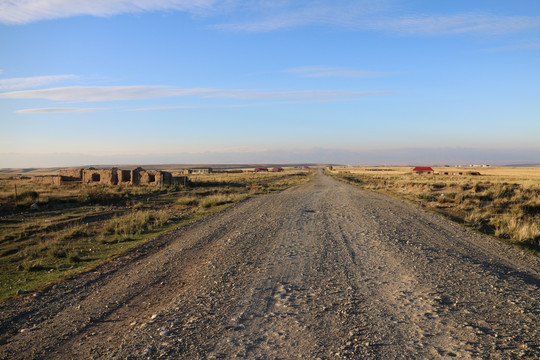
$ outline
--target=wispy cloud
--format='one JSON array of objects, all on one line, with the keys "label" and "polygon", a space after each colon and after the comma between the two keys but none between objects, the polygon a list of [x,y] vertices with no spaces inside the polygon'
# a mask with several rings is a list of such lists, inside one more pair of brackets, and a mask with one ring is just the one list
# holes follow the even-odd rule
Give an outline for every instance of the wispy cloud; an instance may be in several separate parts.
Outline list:
[{"label": "wispy cloud", "polygon": [[[333,97],[329,98],[322,98],[291,100],[275,101],[271,101],[257,102],[246,104],[238,104],[225,106],[228,108],[243,108],[256,106],[279,105],[309,104],[316,104],[333,102],[346,102],[359,101],[360,97],[353,97],[349,98],[345,97],[342,98]],[[376,95],[395,94],[394,92],[387,92],[385,93],[381,92]]]},{"label": "wispy cloud", "polygon": [[193,108],[190,106],[181,105],[177,106],[167,106],[151,107],[139,108],[133,109],[128,110],[130,111],[148,111],[165,110],[184,109]]},{"label": "wispy cloud", "polygon": [[161,86],[71,86],[69,87],[59,87],[43,89],[17,91],[1,93],[0,97],[26,99],[33,98],[57,101],[80,102],[114,101],[123,100],[129,100],[166,97],[185,95],[207,94],[213,91],[205,89],[194,89],[184,90]]},{"label": "wispy cloud", "polygon": [[244,6],[240,7],[233,18],[239,19],[226,23],[213,25],[209,27],[220,30],[248,32],[266,32],[304,26],[317,25],[350,26],[358,23],[358,19],[366,19],[388,11],[391,7],[393,1],[387,0],[352,0],[330,1],[287,2],[266,1],[246,1]]},{"label": "wispy cloud", "polygon": [[262,91],[238,92],[234,92],[212,95],[216,97],[220,97],[242,99],[318,99],[347,98],[371,95],[379,95],[392,94],[395,92],[389,91],[359,91],[337,90],[300,90],[298,91],[284,91],[266,92]]},{"label": "wispy cloud", "polygon": [[[0,23],[9,24],[24,24],[42,20],[64,18],[83,15],[106,17],[118,14],[163,11],[180,11],[205,15],[204,20],[218,22],[207,26],[213,29],[244,32],[267,32],[297,27],[317,25],[341,27],[356,30],[387,31],[400,34],[421,35],[464,34],[468,33],[501,34],[517,32],[540,28],[540,16],[535,14],[523,16],[502,16],[488,12],[434,14],[416,13],[412,10],[405,10],[393,0],[356,0],[293,2],[269,0],[109,0],[49,0],[22,0],[16,1],[0,0]],[[231,20],[227,23],[219,23],[219,18],[224,15]]]},{"label": "wispy cloud", "polygon": [[23,24],[42,20],[64,18],[83,15],[89,15],[101,17],[105,17],[125,13],[136,13],[154,11],[172,10],[187,11],[198,13],[212,7],[218,0],[97,0],[54,0],[50,1],[38,0],[21,0],[17,1],[3,0],[0,3],[0,22],[7,24]]},{"label": "wispy cloud", "polygon": [[285,70],[285,72],[296,74],[300,76],[307,77],[373,77],[385,75],[385,73],[368,71],[335,67],[315,66],[307,66],[305,67],[297,67]]},{"label": "wispy cloud", "polygon": [[0,90],[7,90],[26,89],[38,87],[55,83],[66,80],[71,80],[79,77],[75,75],[50,75],[48,76],[38,76],[32,77],[16,78],[0,79]]},{"label": "wispy cloud", "polygon": [[483,50],[483,51],[490,52],[512,51],[527,50],[533,50],[540,49],[540,41],[536,42],[532,42],[513,44],[508,45],[489,48]]},{"label": "wispy cloud", "polygon": [[246,32],[266,32],[308,25],[327,25],[343,27],[353,30],[387,31],[400,34],[419,35],[437,35],[475,33],[492,35],[499,34],[511,33],[540,28],[540,16],[502,16],[479,14],[429,15],[414,15],[388,16],[382,13],[375,17],[357,13],[338,13],[335,17],[336,10],[328,13],[322,12],[319,16],[304,17],[300,14],[286,13],[244,22],[236,22],[211,26],[212,28],[229,31]]},{"label": "wispy cloud", "polygon": [[215,29],[239,32],[267,32],[305,26],[318,25],[339,27],[356,30],[384,31],[401,34],[416,35],[434,35],[471,33],[488,34],[499,34],[512,33],[540,28],[540,15],[513,16],[499,15],[488,12],[465,13],[461,12],[442,14],[427,14],[404,10],[392,1],[343,1],[335,2],[315,1],[297,6],[285,5],[281,3],[272,7],[252,8],[248,16],[225,23],[209,26]]},{"label": "wispy cloud", "polygon": [[393,31],[394,32],[424,35],[440,35],[474,33],[479,33],[495,35],[500,34],[511,33],[540,28],[540,16],[500,16],[488,14],[481,14],[471,13],[469,14],[459,14],[439,16],[427,15],[418,15],[404,16],[396,18],[389,18],[373,19],[358,25],[368,29]]},{"label": "wispy cloud", "polygon": [[96,111],[107,110],[104,108],[33,108],[29,109],[25,109],[17,110],[16,113],[29,114],[37,114],[58,113],[68,113],[85,112]]},{"label": "wispy cloud", "polygon": [[331,98],[356,97],[370,95],[389,94],[394,92],[388,91],[360,91],[338,90],[309,90],[287,91],[269,91],[234,89],[220,89],[198,88],[183,89],[163,86],[82,86],[78,87],[60,87],[44,89],[15,91],[0,93],[0,98],[35,99],[42,99],[66,102],[89,102],[131,100],[186,96],[196,96],[208,98],[253,99],[286,99]]}]

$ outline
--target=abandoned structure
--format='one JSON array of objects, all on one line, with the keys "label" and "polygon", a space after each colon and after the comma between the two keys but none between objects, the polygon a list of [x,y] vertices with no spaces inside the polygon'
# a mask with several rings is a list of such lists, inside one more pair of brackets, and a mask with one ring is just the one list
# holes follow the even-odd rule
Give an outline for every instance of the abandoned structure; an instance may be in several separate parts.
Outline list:
[{"label": "abandoned structure", "polygon": [[209,174],[213,172],[213,169],[211,168],[199,167],[201,168],[192,168],[188,170],[189,174]]},{"label": "abandoned structure", "polygon": [[416,167],[413,169],[413,173],[417,175],[421,175],[425,174],[429,175],[448,176],[481,176],[480,172],[474,171],[447,171],[439,172],[435,173],[433,169],[430,167]]},{"label": "abandoned structure", "polygon": [[32,177],[32,182],[45,185],[60,185],[69,184],[75,182],[80,182],[82,178],[83,169],[68,169],[64,170],[60,170],[58,175],[48,175],[36,176]]},{"label": "abandoned structure", "polygon": [[87,184],[120,185],[132,185],[136,186],[140,185],[155,186],[169,186],[176,183],[187,185],[188,180],[186,176],[177,176],[173,177],[171,173],[159,170],[146,170],[140,167],[132,170],[122,170],[117,168],[107,169],[95,169],[95,168],[68,170],[61,170],[58,175],[48,176],[37,176],[32,179],[35,183],[57,185],[78,183]]},{"label": "abandoned structure", "polygon": [[465,175],[473,176],[477,176],[481,175],[480,172],[470,171],[466,171],[468,172],[443,172],[442,175],[455,176],[467,176]]},{"label": "abandoned structure", "polygon": [[62,180],[60,176],[54,175],[41,175],[39,176],[33,176],[32,178],[32,182],[37,184],[48,185],[60,185],[62,184]]}]

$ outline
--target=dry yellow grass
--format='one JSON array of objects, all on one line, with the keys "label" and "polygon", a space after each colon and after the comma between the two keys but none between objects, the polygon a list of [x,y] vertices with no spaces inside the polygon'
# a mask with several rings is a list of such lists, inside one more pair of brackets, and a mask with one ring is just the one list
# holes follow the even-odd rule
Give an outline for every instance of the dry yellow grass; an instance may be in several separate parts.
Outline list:
[{"label": "dry yellow grass", "polygon": [[[55,186],[32,183],[29,178],[10,177],[0,177],[0,299],[13,294],[19,288],[31,289],[38,287],[44,282],[59,278],[93,265],[125,250],[144,240],[242,200],[252,195],[282,190],[310,179],[315,172],[297,171],[287,171],[278,173],[258,173],[216,174],[189,176],[194,183],[187,187],[177,185],[167,188],[145,187],[127,187],[95,185],[65,185]],[[38,210],[32,211],[29,206],[35,202],[39,205]],[[19,194],[15,200],[15,185]]]},{"label": "dry yellow grass", "polygon": [[[475,171],[480,172],[482,176],[492,177],[495,179],[507,178],[516,179],[519,181],[533,180],[540,181],[540,167],[509,167],[505,166],[473,167],[466,166],[458,167],[453,167],[433,166],[433,168],[436,173],[450,172],[460,172]],[[368,174],[375,175],[379,174],[384,175],[412,175],[413,166],[333,166],[333,172],[347,171],[353,174]]]},{"label": "dry yellow grass", "polygon": [[[457,167],[433,167],[435,173],[464,173],[464,175],[412,175],[412,167],[335,167],[330,172],[333,176],[367,189],[387,192],[399,197],[418,203],[423,206],[483,232],[538,252],[540,248],[540,167]],[[481,172],[479,176],[467,175],[468,171]]]}]

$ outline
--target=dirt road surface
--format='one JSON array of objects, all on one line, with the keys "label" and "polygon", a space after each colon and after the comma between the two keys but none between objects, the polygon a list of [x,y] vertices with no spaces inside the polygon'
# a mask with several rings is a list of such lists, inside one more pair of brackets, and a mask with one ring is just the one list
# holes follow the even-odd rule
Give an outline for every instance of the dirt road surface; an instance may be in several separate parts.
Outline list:
[{"label": "dirt road surface", "polygon": [[226,210],[154,240],[95,270],[49,288],[39,296],[30,296],[0,305],[0,359],[142,359],[151,358],[220,359],[238,358],[261,359],[359,359],[389,359],[436,358],[483,359],[535,358],[540,357],[540,263],[538,258],[516,251],[487,237],[478,235],[412,205],[380,194],[362,191],[319,173],[312,181],[283,192],[251,198]]}]

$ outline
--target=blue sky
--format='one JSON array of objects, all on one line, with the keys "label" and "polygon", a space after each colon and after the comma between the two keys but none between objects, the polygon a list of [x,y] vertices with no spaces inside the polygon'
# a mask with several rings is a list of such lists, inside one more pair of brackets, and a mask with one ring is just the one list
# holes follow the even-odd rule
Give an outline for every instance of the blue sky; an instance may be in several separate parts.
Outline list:
[{"label": "blue sky", "polygon": [[0,167],[27,167],[137,163],[329,162],[351,164],[484,163],[540,163],[540,4],[539,0],[491,1],[291,1],[137,0],[107,1],[85,0],[0,0]]}]

